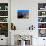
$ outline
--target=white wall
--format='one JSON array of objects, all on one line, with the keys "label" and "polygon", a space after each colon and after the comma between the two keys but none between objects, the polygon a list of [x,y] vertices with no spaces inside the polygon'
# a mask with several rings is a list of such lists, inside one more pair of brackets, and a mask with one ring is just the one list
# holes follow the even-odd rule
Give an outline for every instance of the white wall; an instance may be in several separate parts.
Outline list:
[{"label": "white wall", "polygon": [[[21,0],[15,0],[15,1],[13,0],[11,1],[11,15],[13,16],[11,18],[12,21],[11,22],[14,22],[15,25],[16,25],[16,28],[17,30],[28,30],[29,26],[30,26],[37,21],[37,16],[33,14],[37,14],[37,13],[34,13],[34,10],[35,10],[35,12],[36,12],[37,7],[36,6],[38,5],[36,4],[37,2],[34,2],[30,0],[23,0],[22,2]],[[17,19],[17,13],[16,10],[27,9],[27,10],[32,10],[32,12],[29,12],[29,19]],[[36,19],[34,19],[36,17]],[[14,3],[14,2],[16,2]],[[23,3],[24,2],[24,3]],[[35,8],[36,8],[36,9]],[[35,20],[36,20],[36,21]],[[34,21],[35,21],[35,22]],[[35,25],[35,24],[34,25]]]},{"label": "white wall", "polygon": [[[28,29],[29,26],[33,24],[35,26],[35,30],[33,30],[33,33],[32,33],[34,37],[33,40],[33,46],[42,46],[40,44],[42,43],[43,45],[43,40],[40,40],[43,38],[38,38],[38,28],[37,30],[38,24],[38,17],[37,19],[38,15],[38,3],[45,3],[46,1],[46,0],[11,0],[11,22],[15,24],[13,25],[16,25],[16,29],[17,29],[15,32],[16,34],[20,34],[20,29],[21,31],[21,33],[25,31],[30,31]],[[29,17],[29,19],[17,19],[17,14],[16,10],[20,10],[23,9],[32,10],[32,12],[30,12]],[[26,34],[27,32],[24,33]],[[18,33],[16,33],[16,32],[17,32]],[[35,32],[35,33],[34,34],[34,32]],[[29,32],[29,34],[30,34],[30,33]],[[36,38],[35,39],[35,37],[36,37]],[[38,45],[38,43],[39,43],[39,44]]]},{"label": "white wall", "polygon": [[[45,1],[43,0],[44,1],[40,0],[41,1],[35,0],[22,0],[24,1],[20,0],[11,0],[11,22],[12,22],[16,25],[16,29],[19,30],[27,30],[30,25],[31,27],[32,23],[36,28],[34,29],[38,29],[37,28],[38,19],[37,21],[38,17],[37,19],[38,12],[38,3],[42,2],[41,3],[43,2],[44,4],[46,0]],[[29,19],[17,19],[17,11],[15,10],[20,10],[23,9],[31,10],[33,11],[29,13]]]}]

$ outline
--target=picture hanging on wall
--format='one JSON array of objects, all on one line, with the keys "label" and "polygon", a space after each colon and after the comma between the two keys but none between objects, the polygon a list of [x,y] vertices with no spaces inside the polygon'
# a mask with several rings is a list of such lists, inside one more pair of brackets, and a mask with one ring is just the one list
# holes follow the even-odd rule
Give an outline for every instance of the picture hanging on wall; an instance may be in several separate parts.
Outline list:
[{"label": "picture hanging on wall", "polygon": [[17,10],[17,18],[20,19],[29,19],[29,10]]}]

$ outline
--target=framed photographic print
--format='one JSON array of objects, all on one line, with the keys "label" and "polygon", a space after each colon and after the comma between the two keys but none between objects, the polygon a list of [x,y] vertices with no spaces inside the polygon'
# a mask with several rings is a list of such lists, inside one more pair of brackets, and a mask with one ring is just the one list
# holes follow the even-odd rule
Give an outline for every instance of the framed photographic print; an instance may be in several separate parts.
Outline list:
[{"label": "framed photographic print", "polygon": [[29,10],[17,10],[17,18],[20,19],[29,19]]}]

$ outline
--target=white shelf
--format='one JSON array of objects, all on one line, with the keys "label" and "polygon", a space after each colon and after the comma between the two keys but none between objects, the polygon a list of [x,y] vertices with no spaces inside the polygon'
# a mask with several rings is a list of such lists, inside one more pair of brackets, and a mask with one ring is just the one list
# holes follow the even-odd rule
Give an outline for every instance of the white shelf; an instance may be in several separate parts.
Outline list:
[{"label": "white shelf", "polygon": [[37,28],[40,29],[46,29],[46,28]]},{"label": "white shelf", "polygon": [[40,17],[46,17],[46,15],[42,16],[37,16]]},{"label": "white shelf", "polygon": [[0,22],[1,23],[9,23],[7,22]]},{"label": "white shelf", "polygon": [[46,10],[37,10],[40,11],[46,11]]},{"label": "white shelf", "polygon": [[1,17],[9,17],[7,16],[0,16]]},{"label": "white shelf", "polygon": [[7,10],[0,10],[1,11],[9,11]]},{"label": "white shelf", "polygon": [[46,22],[37,22],[40,23],[46,23]]}]

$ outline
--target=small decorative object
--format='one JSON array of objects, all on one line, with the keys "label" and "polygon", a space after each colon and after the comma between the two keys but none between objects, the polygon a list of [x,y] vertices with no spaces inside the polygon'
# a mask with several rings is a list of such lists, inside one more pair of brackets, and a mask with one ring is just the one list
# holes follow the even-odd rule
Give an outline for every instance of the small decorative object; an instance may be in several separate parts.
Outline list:
[{"label": "small decorative object", "polygon": [[41,34],[45,34],[45,30],[43,29],[41,29],[40,32]]},{"label": "small decorative object", "polygon": [[16,25],[15,27],[13,23],[11,23],[11,30],[16,30]]},{"label": "small decorative object", "polygon": [[46,22],[46,17],[38,17],[38,22]]},{"label": "small decorative object", "polygon": [[40,10],[44,10],[44,8],[40,8]]},{"label": "small decorative object", "polygon": [[39,37],[46,37],[46,29],[39,29]]},{"label": "small decorative object", "polygon": [[45,40],[44,38],[43,40]]},{"label": "small decorative object", "polygon": [[8,6],[5,6],[5,10],[8,10]]},{"label": "small decorative object", "polygon": [[33,25],[29,27],[29,30],[34,30],[35,27]]},{"label": "small decorative object", "polygon": [[46,23],[39,23],[38,26],[38,28],[46,28]]},{"label": "small decorative object", "polygon": [[42,15],[45,15],[45,12],[42,12]]},{"label": "small decorative object", "polygon": [[0,9],[1,11],[1,7],[0,5]]},{"label": "small decorative object", "polygon": [[5,19],[2,21],[7,22],[7,18],[3,18]]},{"label": "small decorative object", "polygon": [[0,17],[0,22],[7,22],[7,19],[9,18],[5,17]]},{"label": "small decorative object", "polygon": [[46,10],[46,5],[45,8]]},{"label": "small decorative object", "polygon": [[8,11],[0,11],[0,16],[8,16]]},{"label": "small decorative object", "polygon": [[45,10],[46,8],[46,3],[38,3],[38,10]]},{"label": "small decorative object", "polygon": [[5,35],[5,37],[8,37],[8,23],[0,23],[0,35]]},{"label": "small decorative object", "polygon": [[40,22],[42,22],[43,19],[39,17],[38,20]]},{"label": "small decorative object", "polygon": [[0,29],[3,30],[8,30],[8,23],[0,23]]}]

